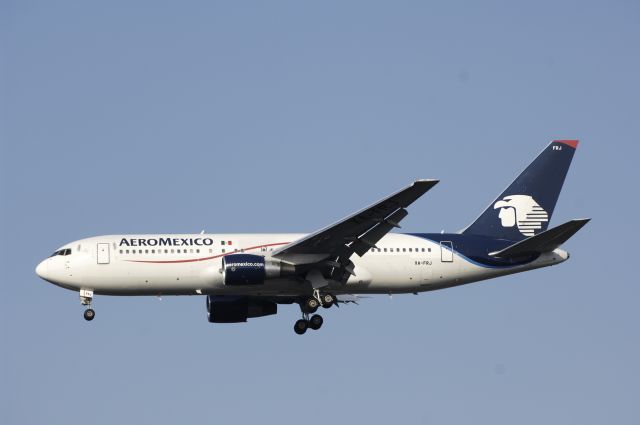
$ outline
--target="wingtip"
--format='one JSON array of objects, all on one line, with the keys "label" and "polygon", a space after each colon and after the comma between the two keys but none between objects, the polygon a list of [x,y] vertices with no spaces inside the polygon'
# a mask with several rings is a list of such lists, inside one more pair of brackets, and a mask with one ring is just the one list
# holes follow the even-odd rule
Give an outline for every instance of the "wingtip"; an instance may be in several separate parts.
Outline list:
[{"label": "wingtip", "polygon": [[438,183],[439,183],[440,180],[438,179],[419,179],[415,181],[414,184],[430,184],[434,185]]}]

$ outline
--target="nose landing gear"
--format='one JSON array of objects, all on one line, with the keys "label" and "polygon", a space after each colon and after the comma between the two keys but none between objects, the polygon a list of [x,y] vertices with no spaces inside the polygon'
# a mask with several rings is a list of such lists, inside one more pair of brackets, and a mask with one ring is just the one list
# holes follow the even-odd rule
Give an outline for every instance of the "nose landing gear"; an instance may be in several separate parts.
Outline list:
[{"label": "nose landing gear", "polygon": [[94,319],[95,315],[95,311],[91,308],[91,304],[93,296],[93,290],[81,289],[80,292],[80,298],[81,304],[87,306],[87,308],[84,312],[84,318],[86,321],[90,321]]}]

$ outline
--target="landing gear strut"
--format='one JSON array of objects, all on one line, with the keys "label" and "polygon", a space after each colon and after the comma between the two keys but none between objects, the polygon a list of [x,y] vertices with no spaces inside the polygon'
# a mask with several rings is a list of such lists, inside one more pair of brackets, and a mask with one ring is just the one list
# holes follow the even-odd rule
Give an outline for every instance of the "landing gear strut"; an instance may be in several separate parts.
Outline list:
[{"label": "landing gear strut", "polygon": [[93,290],[81,289],[80,292],[80,298],[81,304],[87,306],[87,308],[84,313],[84,320],[90,321],[94,319],[95,315],[95,311],[91,308],[91,304],[93,296]]}]

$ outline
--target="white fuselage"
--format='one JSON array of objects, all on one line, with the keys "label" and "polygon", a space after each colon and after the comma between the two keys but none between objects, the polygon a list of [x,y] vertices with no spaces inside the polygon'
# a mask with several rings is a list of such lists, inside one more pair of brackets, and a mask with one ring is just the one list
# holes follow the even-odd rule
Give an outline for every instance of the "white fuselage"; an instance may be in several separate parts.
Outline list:
[{"label": "white fuselage", "polygon": [[[267,257],[276,249],[304,236],[303,234],[193,234],[188,235],[116,235],[87,238],[67,244],[60,249],[70,249],[69,255],[56,255],[46,259],[36,267],[38,275],[50,282],[71,290],[93,290],[96,294],[117,295],[284,295],[296,296],[308,294],[313,288],[301,279],[271,279],[260,285],[224,286],[221,265],[223,256],[243,252]],[[354,272],[345,285],[337,284],[330,287],[331,292],[338,294],[410,293],[444,288],[561,263],[568,258],[568,254],[559,248],[526,264],[507,267],[488,267],[471,261],[457,252],[430,240],[410,235],[389,233],[376,244],[379,249],[371,250],[361,257],[353,256]]]}]

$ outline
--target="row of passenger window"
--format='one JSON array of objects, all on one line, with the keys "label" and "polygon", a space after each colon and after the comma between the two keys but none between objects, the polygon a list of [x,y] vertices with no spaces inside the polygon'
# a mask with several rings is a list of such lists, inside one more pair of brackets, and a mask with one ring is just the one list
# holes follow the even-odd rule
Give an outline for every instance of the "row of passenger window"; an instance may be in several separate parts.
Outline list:
[{"label": "row of passenger window", "polygon": [[120,249],[119,252],[121,254],[137,254],[135,253],[142,254],[142,253],[149,254],[162,254],[162,253],[166,254],[171,253],[171,254],[178,253],[178,254],[183,253],[200,253],[200,249],[189,249],[191,250],[183,249],[143,249],[145,250],[139,249],[138,250],[132,249],[133,250],[125,249],[127,250]]},{"label": "row of passenger window", "polygon": [[[194,253],[198,254],[202,251],[198,248],[194,249],[192,248],[190,249],[136,249],[125,249],[127,250],[120,249],[119,252],[121,254],[180,254]],[[233,249],[228,252],[231,253],[244,252],[244,249]],[[207,249],[209,254],[213,254],[215,250],[211,249]],[[226,253],[226,249],[221,249],[221,253]],[[267,251],[264,248],[263,251]]]},{"label": "row of passenger window", "polygon": [[[199,254],[201,250],[199,248],[195,249],[190,249],[137,249],[139,250],[133,249],[119,250],[120,254],[180,254],[194,253]],[[398,252],[396,253],[405,252],[431,252],[431,248],[372,248],[370,252],[391,252],[389,253]],[[53,252],[52,256],[59,255],[70,255],[71,250],[69,249]],[[229,253],[234,252],[244,252],[244,249],[234,249],[232,252],[230,249]],[[207,251],[211,254],[214,252],[212,248]],[[267,251],[266,247],[262,247],[261,251]],[[221,253],[226,253],[226,249],[221,249]]]},{"label": "row of passenger window", "polygon": [[431,252],[431,248],[394,248],[371,248],[372,252]]}]

